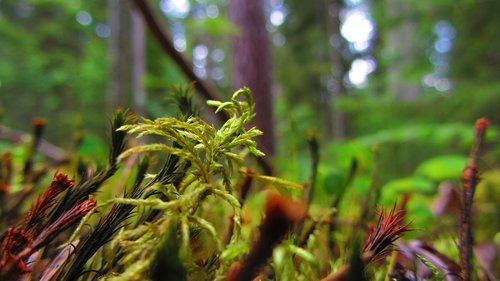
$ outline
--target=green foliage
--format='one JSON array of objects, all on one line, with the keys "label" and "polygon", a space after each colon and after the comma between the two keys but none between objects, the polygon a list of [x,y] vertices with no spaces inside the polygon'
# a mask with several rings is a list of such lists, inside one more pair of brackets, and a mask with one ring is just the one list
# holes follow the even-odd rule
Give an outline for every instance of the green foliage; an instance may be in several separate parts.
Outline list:
[{"label": "green foliage", "polygon": [[[277,93],[274,106],[277,111],[278,153],[273,160],[280,178],[257,175],[252,177],[255,185],[273,186],[299,197],[308,181],[311,173],[310,157],[306,153],[306,133],[313,127],[324,136],[310,221],[313,225],[310,241],[323,241],[334,236],[339,249],[348,244],[345,226],[328,234],[324,227],[330,216],[313,214],[331,210],[332,202],[344,195],[338,207],[342,216],[339,221],[348,225],[355,222],[366,193],[373,189],[373,197],[391,206],[404,193],[411,194],[407,207],[408,216],[413,218],[413,226],[420,229],[414,237],[437,236],[433,224],[457,228],[450,216],[438,220],[429,207],[439,198],[437,187],[441,181],[459,182],[469,148],[473,140],[469,124],[479,116],[486,116],[495,124],[499,124],[498,41],[498,1],[417,1],[408,4],[409,10],[390,16],[387,1],[373,2],[369,9],[376,22],[377,38],[369,51],[377,63],[377,69],[365,89],[348,88],[344,81],[352,59],[363,56],[337,44],[338,28],[332,20],[332,1],[310,3],[294,0],[285,2],[286,22],[271,34],[276,39],[285,38],[285,45],[274,49]],[[172,81],[185,81],[171,60],[160,58],[159,49],[151,37],[147,38],[147,72],[144,80],[148,95],[146,114],[149,119],[122,127],[118,134],[132,133],[145,140],[120,155],[125,167],[119,170],[116,160],[123,146],[110,153],[107,165],[85,166],[93,160],[106,163],[106,150],[103,138],[107,63],[105,55],[106,40],[95,35],[97,24],[106,22],[104,2],[72,2],[57,0],[0,1],[0,117],[3,125],[29,130],[29,118],[43,115],[49,122],[46,137],[57,144],[76,150],[76,158],[83,159],[78,173],[72,165],[61,168],[78,175],[76,190],[67,192],[68,208],[84,194],[93,194],[98,188],[99,211],[128,207],[137,211],[131,218],[116,221],[116,230],[125,223],[130,225],[120,232],[81,268],[92,270],[103,264],[102,278],[121,280],[148,276],[150,267],[169,260],[195,279],[222,278],[233,261],[239,260],[251,246],[250,240],[258,223],[264,202],[262,193],[252,194],[246,202],[251,222],[243,223],[245,214],[237,195],[249,154],[262,156],[253,139],[261,133],[257,128],[245,129],[253,114],[254,105],[248,90],[239,90],[229,102],[208,102],[218,110],[228,112],[232,118],[218,129],[201,119],[191,104],[183,104],[179,118],[153,118],[173,112],[163,98]],[[438,20],[448,20],[457,31],[449,57],[449,77],[452,87],[446,94],[424,87],[416,101],[393,99],[388,69],[405,56],[390,52],[386,35],[408,20],[415,25],[415,63],[403,66],[399,74],[402,80],[420,85],[423,76],[432,71],[429,56],[434,43],[433,27]],[[488,133],[488,151],[480,165],[491,170],[483,173],[476,197],[478,241],[490,241],[498,233],[498,194],[498,130],[493,127]],[[178,26],[180,20],[186,29],[187,57],[195,44],[206,44],[209,48],[207,65],[217,64],[210,58],[210,50],[217,48],[228,54],[229,36],[239,33],[225,17],[199,19],[189,16],[185,19],[169,19]],[[305,280],[319,275],[310,254],[327,259],[331,256],[316,249],[333,245],[298,248],[290,239],[276,249],[271,264],[280,280]],[[48,179],[45,173],[52,168],[36,164],[35,171],[40,173],[41,182],[34,182],[28,193],[21,171],[29,147],[0,144],[0,151],[11,150],[15,173],[10,186],[7,207],[18,204],[22,210],[32,203],[18,199],[34,195]],[[348,140],[330,142],[331,109],[341,110],[347,116]],[[229,244],[225,244],[223,221],[219,216],[234,212],[236,225]],[[144,189],[140,196],[114,199],[125,182],[128,187],[141,185]],[[133,156],[147,154],[154,155],[148,175],[133,160]],[[190,1],[198,9],[217,4],[220,14],[224,14],[225,1]],[[92,14],[92,24],[80,25],[74,18],[80,10]],[[219,63],[215,66],[224,69],[225,77],[217,86],[228,88],[230,63]],[[338,258],[323,272],[336,271],[344,259]],[[350,166],[354,158],[358,164],[353,179],[349,180]],[[206,247],[202,253],[192,251],[194,242],[199,242]],[[339,88],[333,104],[329,104],[332,85]],[[102,257],[113,256],[115,249],[114,265],[102,263]],[[95,226],[97,219],[96,213],[85,220]],[[172,255],[162,256],[159,249],[172,249]],[[35,154],[35,163],[41,164],[42,156]],[[127,173],[143,173],[133,180]],[[441,252],[454,256],[454,252],[445,248]],[[213,273],[215,266],[220,260],[221,266]],[[185,87],[171,92],[188,91]],[[2,221],[3,231],[9,225]],[[296,265],[296,256],[303,261]],[[83,227],[78,232],[91,231]],[[69,132],[78,131],[74,138]],[[333,61],[336,54],[342,59]],[[129,267],[133,260],[140,261]]]},{"label": "green foliage", "polygon": [[414,174],[420,175],[432,180],[439,182],[441,181],[458,179],[460,177],[461,173],[467,162],[467,158],[463,156],[459,155],[445,155],[433,158],[432,158],[425,161],[418,166]]},{"label": "green foliage", "polygon": [[[416,192],[417,193],[425,193],[429,194],[434,192],[434,186],[432,182],[424,178],[418,177],[410,177],[408,178],[404,178],[391,181],[386,184],[382,189],[384,193],[384,198],[391,198],[391,199],[400,195],[404,192],[412,193]],[[389,202],[393,200],[388,199]]]},{"label": "green foliage", "polygon": [[[139,146],[128,150],[119,157],[122,159],[134,153],[150,151],[163,151],[189,161],[195,168],[193,175],[201,178],[201,183],[210,183],[209,175],[222,173],[225,180],[229,178],[234,162],[239,162],[243,160],[242,156],[232,152],[233,148],[243,146],[251,153],[257,156],[265,155],[256,148],[256,143],[253,138],[263,133],[255,128],[247,130],[243,127],[253,118],[253,101],[249,90],[245,88],[235,93],[230,102],[209,101],[208,105],[217,106],[216,113],[223,110],[230,114],[230,118],[219,130],[215,130],[211,125],[196,117],[190,117],[185,121],[181,121],[175,118],[159,118],[153,121],[145,119],[143,124],[123,126],[120,130],[138,134],[138,138],[148,135],[155,135],[166,137],[180,147],[173,147],[163,144],[151,144]],[[238,96],[244,97],[246,101],[237,101]]]},{"label": "green foliage", "polygon": [[[9,114],[5,115],[2,124],[27,130],[29,123],[23,123],[35,117],[42,117],[52,124],[47,127],[49,139],[58,144],[69,144],[66,140],[76,126],[78,118],[82,118],[86,129],[102,138],[103,125],[102,120],[105,116],[105,101],[103,92],[107,67],[104,63],[106,42],[94,33],[95,23],[104,22],[105,13],[102,4],[83,2],[79,5],[62,1],[8,1],[0,2],[0,36],[2,43],[0,47],[0,90],[1,94],[0,107],[4,110],[15,106],[18,110],[9,110]],[[91,11],[94,22],[88,26],[81,25],[75,19],[76,13],[81,10]]]},{"label": "green foliage", "polygon": [[[226,112],[230,118],[217,128],[202,119],[189,95],[190,87],[176,87],[173,97],[180,111],[179,118],[138,119],[127,111],[118,111],[113,118],[108,161],[102,168],[80,167],[76,183],[63,176],[59,175],[70,188],[53,196],[54,181],[33,206],[27,217],[46,217],[34,221],[51,227],[41,232],[47,241],[41,259],[50,262],[49,268],[31,271],[32,276],[68,280],[162,280],[167,273],[169,280],[231,280],[255,248],[256,242],[266,238],[265,232],[281,224],[288,216],[296,217],[301,204],[287,201],[277,194],[276,201],[262,200],[271,187],[307,200],[308,184],[298,184],[286,179],[249,172],[248,156],[262,157],[254,138],[262,133],[248,126],[254,115],[254,103],[250,90],[246,88],[236,91],[229,102],[209,101],[217,113]],[[430,209],[438,180],[458,180],[465,157],[453,154],[441,156],[422,162],[411,176],[381,181],[379,159],[385,145],[381,140],[392,141],[385,136],[372,141],[356,140],[327,147],[319,167],[309,161],[310,171],[318,170],[314,193],[315,198],[309,208],[309,215],[276,242],[280,242],[266,249],[270,255],[260,262],[268,265],[260,271],[262,280],[318,280],[344,274],[348,280],[359,280],[373,277],[382,278],[393,271],[385,272],[384,255],[392,251],[392,243],[410,229],[404,220],[407,213],[411,220],[411,227],[418,229],[411,235],[419,240],[431,237],[438,231],[431,226],[443,224]],[[22,236],[44,228],[42,224],[33,230],[16,229],[15,224],[2,217],[2,226],[13,225],[6,233],[6,241],[15,241],[15,230]],[[7,247],[5,242],[0,250],[0,255],[15,254],[24,262],[39,244],[20,245],[27,248],[20,253]],[[390,213],[380,211],[377,225],[365,234],[365,226],[374,220],[377,203],[394,206]],[[38,181],[26,182],[30,177],[24,176],[18,189],[21,194],[31,192],[27,187],[41,185]],[[13,269],[24,269],[20,264],[10,268],[0,263],[0,276],[16,276]],[[495,185],[498,180],[496,171],[484,173],[484,186]],[[264,201],[267,207],[263,221],[274,215],[276,224],[264,229],[261,220]],[[6,157],[0,158],[0,183],[12,184],[5,180]],[[498,215],[490,204],[477,208],[487,217]],[[241,196],[247,181],[254,181],[253,189],[246,200]],[[478,188],[478,201],[491,196],[481,184]],[[0,210],[17,220],[20,213],[5,206]],[[144,140],[127,146],[125,140],[128,134]],[[61,242],[54,233],[64,233],[68,244],[58,248]],[[441,276],[436,266],[419,258],[437,276]],[[129,186],[121,197],[116,197],[116,187]],[[495,233],[481,231],[477,237],[486,240]],[[447,259],[446,254],[456,255],[455,251],[439,250],[440,258]],[[9,192],[0,194],[0,200],[17,198]],[[25,161],[26,155],[15,152],[14,161]],[[419,253],[435,254],[422,246]],[[91,196],[100,190],[99,203]],[[377,255],[380,260],[375,263],[369,261]],[[49,206],[39,213],[37,206]],[[406,256],[414,263],[419,257]],[[402,140],[407,134],[395,133]],[[411,265],[404,265],[407,271],[413,270]],[[409,194],[409,199],[402,198],[401,194]],[[377,142],[379,147],[367,148]],[[438,240],[440,245],[449,240]],[[409,242],[410,247],[419,247]],[[370,238],[362,243],[364,237]]]},{"label": "green foliage", "polygon": [[150,271],[150,278],[155,281],[166,280],[180,281],[185,280],[187,274],[181,260],[179,256],[179,243],[176,230],[177,226],[173,221],[171,226],[170,226],[162,246],[158,250],[154,261]]},{"label": "green foliage", "polygon": [[430,279],[428,280],[437,281],[444,281],[443,277],[442,277],[440,272],[437,268],[436,266],[435,266],[424,257],[420,255],[417,254],[417,258],[432,271],[433,275],[434,276]]},{"label": "green foliage", "polygon": [[220,37],[224,38],[228,35],[234,35],[238,34],[238,29],[227,19],[223,17],[209,18],[208,17],[203,19],[192,19],[186,21],[186,28],[190,31],[201,34],[205,35],[207,34],[215,38],[220,38]]},{"label": "green foliage", "polygon": [[[240,213],[241,206],[235,194],[233,175],[243,163],[243,158],[248,152],[258,156],[264,155],[257,148],[253,138],[262,133],[255,128],[245,129],[245,125],[252,119],[254,105],[250,91],[245,88],[235,92],[230,102],[209,101],[210,105],[217,106],[216,112],[225,111],[231,116],[218,130],[196,116],[185,116],[184,120],[166,117],[153,120],[143,119],[142,123],[121,126],[118,131],[136,134],[140,137],[151,135],[161,136],[167,139],[167,143],[144,144],[128,149],[120,155],[119,160],[136,153],[151,152],[161,152],[178,157],[182,161],[190,163],[190,168],[179,186],[165,185],[159,182],[151,185],[144,190],[145,195],[154,190],[169,199],[166,201],[155,198],[132,199],[122,198],[112,199],[110,203],[145,207],[160,211],[164,214],[151,225],[143,225],[121,232],[112,242],[112,252],[121,251],[123,255],[117,263],[124,265],[140,258],[141,262],[129,267],[119,277],[115,276],[108,280],[126,280],[144,278],[153,263],[157,265],[159,261],[154,261],[155,257],[161,257],[161,253],[156,254],[162,243],[168,243],[159,238],[169,236],[165,231],[177,225],[181,233],[179,254],[188,271],[196,276],[203,276],[204,279],[215,272],[207,271],[192,262],[194,255],[191,245],[193,230],[210,238],[214,253],[222,253],[222,241],[214,225],[198,214],[208,197],[213,196],[228,203],[234,211],[234,231],[226,251],[220,257],[227,263],[238,257],[230,249],[238,249],[240,241]],[[236,152],[242,146],[246,151]]]},{"label": "green foliage", "polygon": [[[320,261],[306,248],[297,247],[294,243],[293,239],[286,239],[282,244],[275,248],[272,259],[277,280],[307,280],[307,276],[319,276],[319,265]],[[294,264],[294,259],[299,259],[302,261],[299,270]]]}]

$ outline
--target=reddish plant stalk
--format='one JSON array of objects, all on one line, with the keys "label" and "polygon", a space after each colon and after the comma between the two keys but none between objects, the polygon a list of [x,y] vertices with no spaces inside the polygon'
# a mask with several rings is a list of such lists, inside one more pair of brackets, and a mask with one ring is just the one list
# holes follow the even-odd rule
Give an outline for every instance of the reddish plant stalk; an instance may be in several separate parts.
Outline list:
[{"label": "reddish plant stalk", "polygon": [[459,242],[460,258],[462,269],[462,276],[465,281],[471,280],[472,269],[472,252],[473,244],[472,221],[472,204],[475,191],[479,179],[477,166],[480,151],[484,143],[484,136],[489,123],[486,118],[479,118],[475,124],[475,137],[469,159],[469,163],[464,170],[462,176],[462,203],[460,223]]},{"label": "reddish plant stalk", "polygon": [[397,209],[395,204],[388,214],[383,210],[381,210],[377,225],[371,228],[367,239],[363,248],[364,261],[369,262],[383,259],[392,252],[393,243],[405,233],[413,229],[408,228],[410,223],[403,223],[405,217],[405,213],[404,209]]},{"label": "reddish plant stalk", "polygon": [[23,172],[25,178],[24,179],[25,183],[33,179],[30,178],[33,171],[33,157],[39,148],[42,138],[41,140],[44,130],[45,125],[46,127],[46,121],[41,118],[36,118],[32,120],[33,135],[33,139],[31,149],[28,154],[27,159],[25,160]]},{"label": "reddish plant stalk", "polygon": [[74,224],[96,206],[96,200],[90,196],[82,202],[73,206],[59,216],[52,218],[48,217],[51,211],[61,197],[59,195],[70,188],[74,185],[74,180],[70,180],[67,176],[57,171],[51,183],[38,199],[25,216],[22,223],[18,226],[11,226],[0,248],[0,279],[5,281],[18,280],[22,275],[31,271],[32,264],[28,262],[30,256],[49,243],[60,233],[69,227]]},{"label": "reddish plant stalk", "polygon": [[96,199],[90,195],[87,200],[80,203],[64,213],[55,221],[51,224],[44,228],[39,234],[29,245],[19,256],[22,257],[28,256],[47,244],[49,242],[58,234],[65,230],[72,225],[76,223],[88,213],[96,206]]},{"label": "reddish plant stalk", "polygon": [[0,264],[0,280],[3,277],[19,276],[25,273],[29,272],[29,269],[23,260],[19,259],[17,255],[27,244],[31,242],[32,238],[21,230],[13,226],[9,228],[7,235],[4,239],[0,249],[1,253]]},{"label": "reddish plant stalk", "polygon": [[74,185],[75,180],[70,180],[67,176],[57,171],[54,176],[52,181],[50,185],[43,193],[38,199],[34,206],[33,206],[25,217],[22,226],[23,231],[33,236],[37,235],[40,230],[46,222],[47,211],[51,208],[56,204],[56,197],[66,190],[70,188]]},{"label": "reddish plant stalk", "polygon": [[0,166],[0,186],[3,186],[2,191],[7,191],[10,185],[13,174],[12,153],[8,151],[2,154],[0,162],[2,166],[1,168]]}]

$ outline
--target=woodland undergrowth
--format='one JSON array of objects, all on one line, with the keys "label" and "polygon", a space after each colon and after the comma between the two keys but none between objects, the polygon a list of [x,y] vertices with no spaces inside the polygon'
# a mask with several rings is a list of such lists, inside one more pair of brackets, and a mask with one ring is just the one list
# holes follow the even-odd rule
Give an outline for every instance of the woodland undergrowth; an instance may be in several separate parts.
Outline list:
[{"label": "woodland undergrowth", "polygon": [[315,206],[312,199],[320,154],[318,141],[312,136],[308,142],[311,153],[311,181],[301,184],[258,172],[255,157],[264,157],[255,139],[263,132],[249,125],[254,115],[254,103],[250,89],[244,88],[236,91],[229,101],[207,101],[217,114],[223,113],[230,117],[218,127],[203,120],[189,93],[189,87],[179,87],[174,92],[174,100],[179,110],[178,117],[163,117],[152,120],[135,116],[127,110],[117,110],[112,121],[108,164],[96,166],[73,157],[64,163],[44,163],[37,154],[45,123],[41,120],[34,122],[32,140],[22,160],[13,159],[11,151],[3,151],[0,165],[0,207],[1,217],[0,280],[238,280],[475,280],[495,280],[494,270],[478,269],[473,260],[472,200],[478,180],[478,160],[488,122],[481,118],[476,125],[476,140],[471,153],[470,162],[464,171],[461,197],[462,201],[457,239],[460,257],[450,257],[436,250],[429,241],[396,241],[410,231],[416,231],[406,217],[406,194],[389,211],[378,207],[379,186],[373,183],[362,200],[353,204],[357,218],[351,221],[344,221],[339,205],[356,174],[357,165],[354,159],[346,182],[337,187],[338,191],[329,206]]}]

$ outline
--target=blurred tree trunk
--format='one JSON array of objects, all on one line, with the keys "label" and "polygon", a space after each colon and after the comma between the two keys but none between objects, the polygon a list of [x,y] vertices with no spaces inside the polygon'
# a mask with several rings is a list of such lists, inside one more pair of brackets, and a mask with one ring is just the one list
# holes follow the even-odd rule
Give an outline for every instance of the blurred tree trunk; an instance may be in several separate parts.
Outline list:
[{"label": "blurred tree trunk", "polygon": [[[375,96],[381,96],[387,93],[387,79],[385,79],[385,75],[387,72],[387,65],[384,61],[384,58],[382,54],[384,49],[386,28],[384,28],[381,23],[377,28],[377,29],[372,40],[372,49],[371,53],[375,59],[377,63],[374,72],[372,72],[370,82],[372,91]],[[377,2],[373,0],[369,0],[368,4],[376,14],[376,11],[381,10],[385,11],[385,4],[387,3],[381,1]],[[378,14],[375,18],[375,23],[377,20]]]},{"label": "blurred tree trunk", "polygon": [[128,108],[132,107],[137,114],[144,114],[145,95],[142,80],[144,73],[144,28],[142,18],[132,8],[129,1],[123,0],[108,0],[108,16],[110,31],[108,50],[108,55],[110,59],[110,64],[108,86],[108,100],[110,109],[112,110],[118,107]]},{"label": "blurred tree trunk", "polygon": [[329,81],[325,88],[327,93],[328,97],[325,101],[326,106],[325,113],[325,125],[331,124],[327,131],[327,139],[341,140],[346,138],[348,134],[348,120],[346,114],[338,108],[336,104],[339,98],[346,93],[346,89],[344,85],[343,80],[351,62],[344,57],[343,52],[348,50],[347,43],[340,33],[341,22],[340,17],[341,11],[344,5],[342,0],[325,0],[325,10],[323,13],[326,19],[326,27],[327,35],[332,38],[333,46],[327,46],[330,59],[332,66],[333,72]]},{"label": "blurred tree trunk", "polygon": [[266,29],[266,18],[261,0],[231,0],[229,4],[229,9],[230,17],[233,22],[239,29],[239,34],[233,38],[232,44],[233,52],[233,79],[235,88],[239,88],[243,86],[247,86],[252,90],[256,104],[256,116],[252,125],[257,127],[265,133],[258,140],[262,150],[268,155],[272,155],[274,151],[274,140],[272,103],[271,88],[271,58],[270,54],[268,33]]},{"label": "blurred tree trunk", "polygon": [[130,69],[131,61],[131,46],[129,43],[131,39],[129,26],[131,22],[130,9],[126,1],[120,0],[108,0],[108,18],[110,31],[110,35],[108,43],[108,56],[110,60],[110,66],[109,73],[110,77],[108,81],[108,97],[109,107],[113,110],[118,107],[127,107],[129,104],[129,98],[131,91],[131,73]]},{"label": "blurred tree trunk", "polygon": [[388,90],[399,99],[406,100],[413,100],[419,97],[422,90],[420,83],[420,79],[417,80],[413,77],[409,77],[410,69],[415,67],[417,63],[418,51],[418,45],[416,41],[417,26],[416,21],[411,10],[412,6],[405,1],[399,0],[387,0],[387,8],[389,17],[396,20],[398,24],[388,31],[387,45],[390,49],[390,52],[393,56],[393,61],[387,69],[388,73]]},{"label": "blurred tree trunk", "polygon": [[132,44],[132,82],[133,108],[135,113],[144,117],[145,113],[146,94],[144,87],[143,79],[145,72],[145,29],[142,17],[138,11],[134,9],[132,12],[131,26]]}]

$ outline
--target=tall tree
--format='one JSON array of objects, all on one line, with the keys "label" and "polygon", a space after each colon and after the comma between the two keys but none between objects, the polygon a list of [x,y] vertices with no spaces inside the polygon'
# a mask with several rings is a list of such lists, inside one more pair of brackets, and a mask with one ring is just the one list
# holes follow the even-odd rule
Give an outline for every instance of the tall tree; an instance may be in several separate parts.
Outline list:
[{"label": "tall tree", "polygon": [[[339,0],[311,1],[287,0],[286,5],[287,15],[285,23],[277,29],[286,39],[286,43],[276,50],[277,64],[284,67],[277,67],[277,74],[284,97],[280,102],[286,108],[278,113],[291,123],[284,131],[301,137],[306,130],[314,128],[320,132],[325,140],[338,139],[345,137],[347,131],[346,116],[337,107],[337,102],[346,90],[343,81],[346,72],[349,68],[351,53],[345,41],[340,34],[340,16],[344,3]],[[294,143],[291,150],[295,150]]]},{"label": "tall tree", "polygon": [[231,19],[239,29],[238,35],[234,37],[232,42],[233,54],[233,73],[234,87],[238,88],[243,86],[247,86],[253,91],[256,104],[256,116],[254,125],[265,133],[258,142],[262,145],[261,149],[268,155],[272,155],[274,151],[274,142],[273,119],[271,89],[271,59],[269,45],[268,33],[266,29],[266,19],[262,1],[258,0],[253,1],[243,0],[231,0],[229,4],[229,11]]},{"label": "tall tree", "polygon": [[[326,32],[333,41],[327,47],[329,58],[332,64],[332,73],[325,90],[326,96],[323,113],[325,120],[325,125],[328,139],[346,139],[348,132],[348,120],[346,115],[342,110],[338,108],[337,103],[341,96],[345,95],[347,91],[343,80],[346,75],[348,69],[351,62],[351,57],[347,58],[348,51],[348,47],[345,40],[340,33],[341,23],[340,17],[344,5],[342,0],[326,0],[325,5],[328,11],[323,13],[325,20]],[[331,126],[326,125],[331,123]],[[331,44],[334,46],[329,46]]]},{"label": "tall tree", "polygon": [[451,52],[450,77],[454,79],[454,83],[476,83],[484,85],[487,83],[497,83],[500,72],[500,52],[498,51],[500,47],[500,27],[500,17],[498,17],[498,12],[500,8],[500,1],[489,1],[471,2],[463,0],[458,4],[448,6],[440,9],[444,15],[456,29],[456,37]]},{"label": "tall tree", "polygon": [[130,13],[130,8],[127,1],[119,0],[108,0],[108,21],[110,29],[110,36],[108,40],[108,55],[110,62],[110,77],[108,83],[108,101],[111,109],[121,106],[126,108],[129,103],[128,100],[131,90],[131,74],[130,67],[131,63],[130,24],[131,20]]},{"label": "tall tree", "polygon": [[414,100],[418,98],[422,90],[420,84],[420,77],[409,77],[409,69],[415,68],[419,53],[416,34],[417,32],[417,24],[414,13],[412,11],[412,5],[408,5],[407,1],[395,0],[387,0],[387,14],[394,19],[397,24],[387,32],[387,47],[393,56],[393,60],[387,70],[388,88],[395,97],[405,100]]},{"label": "tall tree", "polygon": [[132,102],[134,111],[139,115],[145,115],[146,93],[144,87],[143,78],[145,74],[145,30],[144,23],[139,11],[133,9],[132,14],[131,22],[132,44],[132,96],[133,94]]},{"label": "tall tree", "polygon": [[108,101],[111,109],[118,107],[132,107],[138,114],[144,114],[145,95],[142,83],[142,78],[144,74],[145,63],[144,54],[144,29],[142,20],[137,12],[133,10],[130,2],[125,0],[108,0],[108,17],[110,32],[108,50],[108,54],[110,61],[110,78],[108,84]]},{"label": "tall tree", "polygon": [[[104,87],[106,81],[105,72],[107,68],[104,59],[105,40],[96,31],[105,19],[102,1],[85,1],[78,4],[62,1],[25,1],[7,0],[0,2],[0,116],[3,125],[24,130],[30,130],[28,120],[35,117],[44,117],[48,122],[46,137],[52,142],[59,145],[69,145],[68,139],[78,122],[84,124],[85,130],[96,135],[100,134],[103,128],[102,119],[106,117],[103,113]],[[12,110],[13,105],[16,109]]]}]

